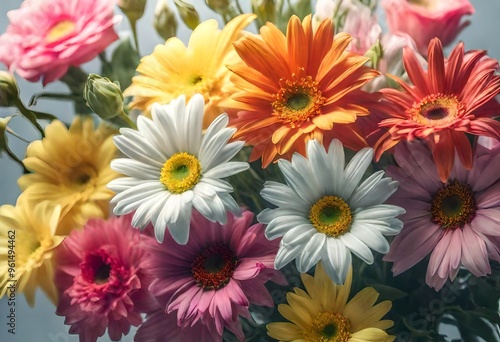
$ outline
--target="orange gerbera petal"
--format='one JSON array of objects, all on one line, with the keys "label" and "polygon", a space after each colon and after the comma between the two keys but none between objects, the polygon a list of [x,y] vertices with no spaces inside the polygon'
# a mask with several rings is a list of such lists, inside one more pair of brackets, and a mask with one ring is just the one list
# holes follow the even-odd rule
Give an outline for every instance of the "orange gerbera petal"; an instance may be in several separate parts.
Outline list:
[{"label": "orange gerbera petal", "polygon": [[[235,50],[241,59],[240,63],[227,66],[236,76],[231,79],[236,93],[221,103],[228,111],[231,125],[237,128],[234,138],[245,140],[247,144],[255,146],[250,157],[256,159],[261,158],[263,167],[280,158],[290,158],[294,152],[304,153],[306,141],[316,139],[327,145],[334,138],[344,139],[344,145],[351,148],[366,147],[365,139],[351,128],[341,129],[356,120],[358,115],[365,115],[369,112],[365,105],[377,96],[358,90],[379,73],[365,66],[367,59],[344,51],[352,40],[345,32],[334,37],[332,20],[326,20],[320,23],[316,31],[312,30],[311,16],[307,16],[302,22],[294,15],[288,24],[286,37],[274,24],[268,23],[261,29],[261,37],[247,36],[234,44]],[[341,132],[340,137],[329,133],[337,126],[341,127],[335,132]],[[348,96],[354,93],[358,96]]]},{"label": "orange gerbera petal", "polygon": [[443,182],[447,181],[453,165],[456,151],[461,162],[466,169],[472,169],[472,149],[465,133],[500,138],[500,124],[492,118],[500,113],[500,104],[494,98],[500,93],[500,76],[496,75],[497,62],[485,56],[485,51],[475,51],[464,53],[463,43],[458,44],[451,53],[449,59],[444,58],[441,42],[436,38],[430,42],[428,50],[429,61],[428,70],[424,71],[414,54],[408,49],[404,49],[404,64],[412,85],[405,83],[397,78],[393,78],[402,86],[402,90],[386,89],[380,90],[384,95],[383,102],[387,103],[387,117],[379,123],[379,127],[386,130],[391,134],[383,134],[375,145],[377,159],[386,151],[402,140],[422,139],[429,141],[440,178]]}]

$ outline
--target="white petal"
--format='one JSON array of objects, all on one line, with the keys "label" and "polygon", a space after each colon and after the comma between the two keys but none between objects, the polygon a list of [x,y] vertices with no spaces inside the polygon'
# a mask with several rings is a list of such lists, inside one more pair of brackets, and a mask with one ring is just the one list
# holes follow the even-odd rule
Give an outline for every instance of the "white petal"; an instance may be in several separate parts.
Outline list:
[{"label": "white petal", "polygon": [[187,141],[187,147],[186,151],[193,155],[197,155],[200,149],[202,138],[202,127],[204,111],[204,97],[200,94],[196,94],[191,97],[187,105],[184,122],[184,127],[181,128],[181,131],[185,133],[185,138]]},{"label": "white petal", "polygon": [[[300,217],[299,213],[293,209],[285,208],[278,208],[274,209],[265,209],[257,215],[257,220],[261,223],[267,224],[269,223],[274,219],[285,216],[296,216]],[[310,221],[304,218],[308,223]]]},{"label": "white petal", "polygon": [[328,149],[329,169],[331,170],[330,177],[331,186],[332,192],[330,193],[336,194],[343,195],[340,190],[343,188],[344,173],[345,163],[345,158],[343,146],[341,142],[337,139],[333,139],[330,144]]},{"label": "white petal", "polygon": [[115,136],[113,138],[116,146],[126,155],[131,158],[139,161],[143,163],[151,165],[157,168],[161,169],[166,159],[155,159],[149,155],[149,154],[138,146],[135,145],[135,141],[131,141],[122,136]]},{"label": "white petal", "polygon": [[110,165],[111,169],[128,176],[143,180],[160,180],[160,169],[133,159],[123,158],[119,158],[111,161]]},{"label": "white petal", "polygon": [[106,187],[116,193],[119,193],[128,189],[129,188],[134,187],[143,183],[145,181],[143,180],[142,180],[130,177],[123,177],[112,180],[108,183]]},{"label": "white petal", "polygon": [[266,181],[263,188],[260,193],[263,198],[267,201],[277,206],[297,210],[302,214],[308,212],[310,209],[310,205],[308,204],[298,196],[296,192],[286,185],[277,182],[271,181]]},{"label": "white petal", "polygon": [[164,191],[167,192],[159,181],[144,181],[138,185],[131,188],[127,189],[116,195],[112,198],[111,203],[125,202],[129,203],[141,198],[150,196],[155,193]]},{"label": "white petal", "polygon": [[[150,140],[148,136],[144,136],[139,132],[135,130],[131,129],[123,130],[122,137],[118,136],[117,139],[123,138],[122,140],[126,139],[132,144],[132,148],[139,150],[141,150],[150,157],[155,160],[160,161],[164,161],[168,159],[168,156],[163,149],[159,149],[152,145]],[[122,132],[122,130],[119,131]]]},{"label": "white petal", "polygon": [[213,188],[217,193],[223,192],[227,193],[228,192],[232,192],[233,190],[233,186],[232,188],[231,184],[226,181],[218,179],[209,178],[207,177],[203,177],[200,181],[200,183],[204,183]]},{"label": "white petal", "polygon": [[218,195],[221,200],[223,203],[225,208],[230,211],[237,216],[241,216],[241,209],[237,203],[231,195],[226,193],[221,193]]},{"label": "white petal", "polygon": [[368,264],[372,264],[374,262],[374,258],[373,254],[369,248],[360,240],[356,236],[349,232],[348,233],[341,235],[339,238],[352,253],[353,253]]},{"label": "white petal", "polygon": [[280,243],[283,246],[293,246],[300,245],[304,247],[313,235],[317,233],[317,230],[310,225],[303,224],[295,227],[289,230],[283,237]]},{"label": "white petal", "polygon": [[213,139],[207,140],[204,139],[200,148],[199,156],[201,165],[203,169],[207,171],[216,166],[217,157],[218,154],[223,153],[223,150],[227,143],[234,133],[236,129],[224,129],[214,134]]},{"label": "white petal", "polygon": [[350,266],[352,262],[350,251],[346,247],[339,239],[335,238],[327,238],[327,258],[323,264],[325,271],[334,282],[338,284],[344,284]]},{"label": "white petal", "polygon": [[297,268],[300,273],[304,273],[308,271],[311,267],[317,264],[325,253],[326,241],[327,239],[325,234],[319,233],[315,233],[304,248],[302,253],[298,259],[296,260],[301,262],[297,262]]},{"label": "white petal", "polygon": [[314,170],[312,179],[316,179],[317,184],[323,187],[326,193],[333,193],[333,188],[331,178],[332,178],[327,156],[326,152],[323,146],[316,140],[309,140],[307,143],[307,156],[309,160],[311,165],[310,169]]},{"label": "white petal", "polygon": [[276,255],[275,261],[274,263],[275,269],[280,269],[289,263],[293,260],[300,254],[302,247],[303,246],[296,246],[292,248],[280,246],[280,247]]},{"label": "white petal", "polygon": [[204,177],[211,178],[224,178],[249,169],[250,165],[245,162],[229,162],[227,163],[218,165],[203,174]]},{"label": "white petal", "polygon": [[168,223],[168,228],[170,233],[174,239],[178,244],[184,245],[188,242],[189,236],[190,224],[190,220],[192,212],[191,198],[189,195],[181,196],[181,205],[182,209],[179,214],[175,222]]},{"label": "white petal", "polygon": [[364,220],[380,220],[391,219],[398,216],[403,214],[406,212],[403,208],[393,205],[384,204],[380,204],[364,209],[356,209],[353,214],[356,218]]},{"label": "white petal", "polygon": [[[165,145],[169,146],[167,151],[174,151],[178,152],[181,151],[179,143],[179,132],[176,126],[174,117],[173,113],[170,112],[169,105],[162,105],[154,103],[152,107],[152,116],[153,120],[159,127],[159,129],[162,134],[165,141]],[[168,155],[171,156],[171,154]]]},{"label": "white petal", "polygon": [[215,222],[214,214],[211,208],[208,204],[210,198],[207,198],[199,194],[195,194],[193,198],[193,205],[196,210],[206,218],[212,222]]},{"label": "white petal", "polygon": [[165,137],[166,135],[165,133],[160,131],[158,125],[150,119],[142,115],[138,115],[137,122],[138,129],[144,137],[147,137],[152,146],[159,150],[164,151],[166,156],[170,156],[176,152]]},{"label": "white petal", "polygon": [[165,204],[168,197],[163,193],[159,193],[153,196],[152,196],[146,201],[139,206],[135,212],[132,221],[132,225],[139,228],[144,229],[146,225],[150,222],[154,212],[159,211]]},{"label": "white petal", "polygon": [[373,149],[369,148],[365,148],[361,150],[354,156],[346,167],[344,172],[345,178],[345,183],[343,188],[346,194],[343,194],[343,198],[349,198],[354,190],[358,185],[364,174],[371,163],[373,158]]},{"label": "white petal", "polygon": [[389,244],[382,234],[378,231],[376,226],[372,226],[356,223],[358,222],[354,221],[351,228],[350,232],[354,235],[365,244],[372,249],[380,253],[386,254],[389,250]]},{"label": "white petal", "polygon": [[384,171],[377,171],[368,178],[357,188],[349,201],[350,208],[357,208],[359,207],[364,208],[383,203],[398,189],[398,182],[389,177],[383,178]]},{"label": "white petal", "polygon": [[290,162],[282,159],[278,160],[278,164],[283,174],[288,185],[307,203],[314,203],[321,195],[314,192],[309,186],[308,181],[304,179],[303,175],[297,172],[292,166]]}]

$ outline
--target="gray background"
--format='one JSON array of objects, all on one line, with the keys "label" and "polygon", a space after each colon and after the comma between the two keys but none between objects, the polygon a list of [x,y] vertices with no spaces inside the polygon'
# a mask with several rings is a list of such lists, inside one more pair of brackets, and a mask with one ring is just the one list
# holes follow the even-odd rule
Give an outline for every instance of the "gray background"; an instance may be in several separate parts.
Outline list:
[{"label": "gray background", "polygon": [[[62,342],[69,341],[79,341],[77,336],[67,334],[68,327],[63,324],[64,319],[54,314],[55,308],[45,297],[42,292],[38,292],[35,309],[29,308],[23,296],[19,295],[16,301],[16,336],[7,333],[6,317],[8,313],[8,309],[5,298],[0,300],[0,341],[6,342],[15,341],[25,342],[36,341]],[[470,0],[477,12],[471,17],[472,24],[458,37],[465,42],[466,49],[487,49],[489,56],[499,59],[500,55],[500,46],[499,42],[500,30],[500,1]],[[22,173],[21,168],[4,155],[0,159],[0,204],[14,204],[19,193],[16,181]],[[138,21],[138,26],[140,51],[142,55],[150,54],[156,45],[162,43],[162,39],[157,35],[152,26],[153,11],[157,1],[148,0],[145,16]],[[26,105],[33,94],[44,91],[51,92],[66,92],[66,86],[58,82],[50,84],[44,89],[40,83],[31,83],[18,78],[22,99]],[[54,114],[66,122],[71,122],[73,115],[72,105],[67,102],[58,101],[40,100],[35,109],[45,111]],[[6,12],[20,7],[22,0],[0,0],[0,34],[5,32],[8,22]],[[36,131],[24,122],[23,118],[14,118],[10,127],[27,139],[34,140],[39,138]],[[199,12],[202,20],[219,17],[208,9],[203,0],[192,0]],[[11,147],[22,160],[26,148],[26,144],[11,136]],[[83,69],[89,72],[99,72],[99,63],[94,61],[83,65]],[[186,42],[190,31],[180,22],[178,36]],[[124,18],[117,28],[120,35],[129,33],[129,27],[127,22]],[[4,117],[14,114],[15,110],[11,108],[0,108],[0,117]],[[121,341],[132,341],[133,334],[129,334]],[[109,341],[107,334],[99,341]],[[240,0],[241,4],[246,4],[248,10],[247,0]],[[0,70],[5,70],[5,66],[0,64]],[[174,6],[171,0],[169,4]]]}]

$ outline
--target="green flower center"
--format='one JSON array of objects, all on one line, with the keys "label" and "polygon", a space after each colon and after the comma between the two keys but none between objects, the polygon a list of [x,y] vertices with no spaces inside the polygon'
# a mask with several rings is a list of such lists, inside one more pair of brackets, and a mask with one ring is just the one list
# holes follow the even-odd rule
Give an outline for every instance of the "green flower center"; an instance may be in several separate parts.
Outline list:
[{"label": "green flower center", "polygon": [[201,177],[201,165],[198,159],[194,156],[184,152],[180,152],[171,156],[165,163],[161,171],[160,180],[167,188],[172,193],[179,194],[191,189],[198,183]]},{"label": "green flower center", "polygon": [[309,218],[312,224],[317,231],[331,237],[337,237],[344,234],[350,230],[351,224],[353,219],[351,210],[347,203],[342,198],[335,196],[325,196],[317,201],[310,209]]},{"label": "green flower center", "polygon": [[307,342],[348,342],[351,336],[350,329],[350,321],[339,313],[321,312],[313,319],[310,325],[307,329],[304,329],[304,340]]}]

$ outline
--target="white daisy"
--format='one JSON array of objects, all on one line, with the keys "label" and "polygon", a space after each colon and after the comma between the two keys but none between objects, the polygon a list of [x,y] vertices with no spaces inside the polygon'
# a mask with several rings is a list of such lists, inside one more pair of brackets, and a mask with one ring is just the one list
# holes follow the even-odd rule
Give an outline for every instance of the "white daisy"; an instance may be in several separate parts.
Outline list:
[{"label": "white daisy", "polygon": [[338,284],[344,284],[351,262],[351,252],[369,264],[373,263],[374,257],[370,248],[385,255],[389,250],[389,244],[383,235],[395,235],[401,230],[403,223],[395,217],[406,211],[398,206],[383,204],[397,189],[398,182],[383,176],[384,171],[378,171],[359,184],[373,157],[373,149],[366,148],[357,153],[345,168],[344,146],[337,140],[332,141],[327,153],[321,144],[314,139],[307,143],[307,155],[309,160],[296,153],[292,156],[292,161],[279,160],[279,166],[285,177],[287,185],[276,182],[266,182],[261,193],[262,197],[279,208],[273,209],[266,209],[258,215],[259,222],[267,224],[266,237],[271,240],[283,236],[275,261],[275,266],[278,270],[295,259],[298,271],[304,273],[321,260],[328,275]]},{"label": "white daisy", "polygon": [[155,236],[159,242],[163,242],[166,226],[177,243],[186,244],[189,237],[189,224],[193,207],[212,222],[226,223],[228,209],[238,215],[241,209],[229,193],[234,190],[228,182],[221,179],[248,169],[249,165],[245,162],[229,162],[240,150],[245,145],[243,141],[227,142],[235,132],[235,128],[227,128],[228,118],[226,114],[217,117],[203,135],[202,128],[204,101],[202,94],[195,94],[186,106],[183,94],[168,105],[154,104],[152,108],[152,120],[140,115],[137,121],[138,130],[122,128],[119,135],[114,138],[115,144],[128,158],[115,159],[111,163],[111,168],[127,176],[110,182],[107,186],[118,194],[110,201],[117,204],[113,211],[119,216],[136,210],[132,222],[133,227],[144,228],[150,220],[154,226]]}]

